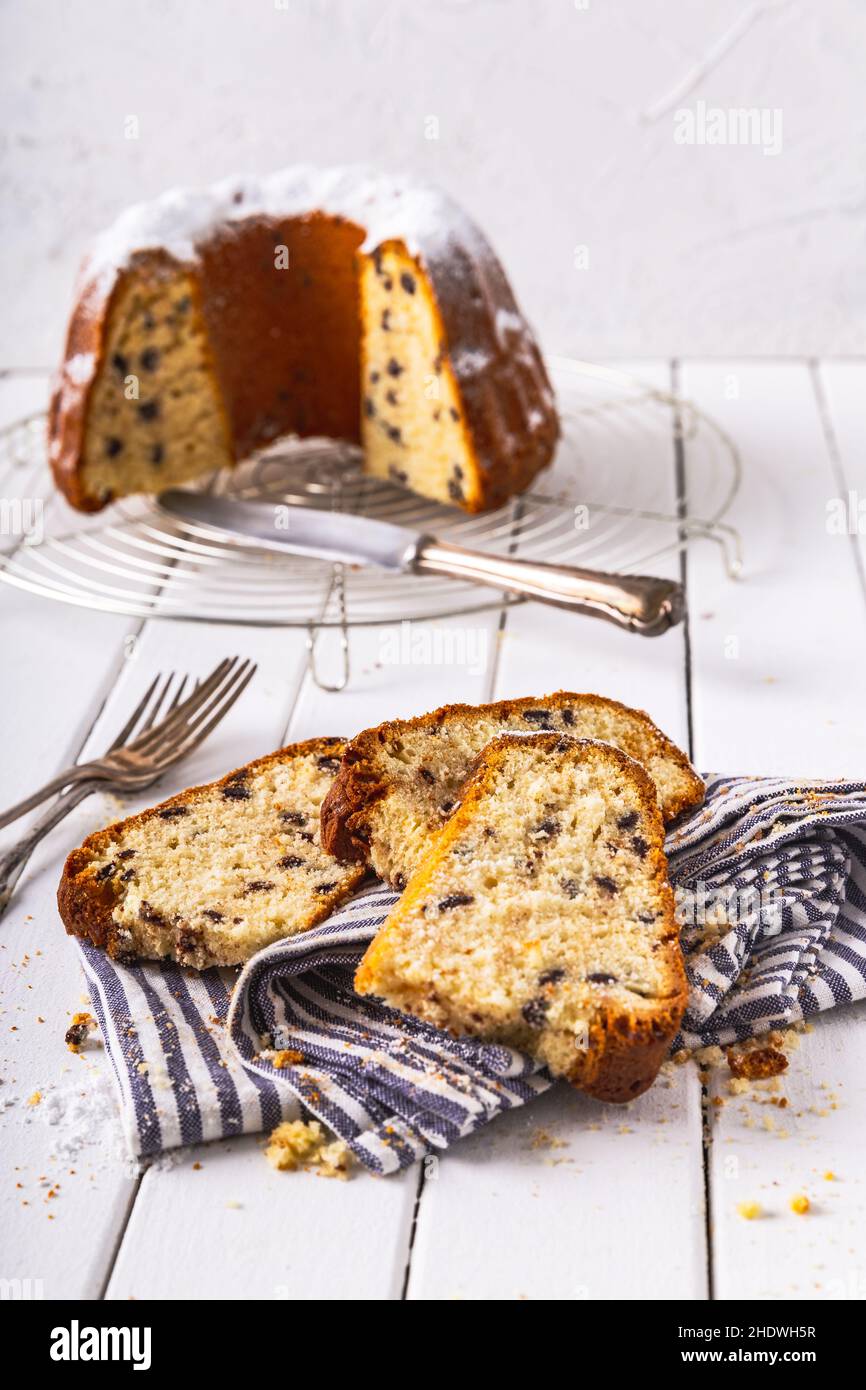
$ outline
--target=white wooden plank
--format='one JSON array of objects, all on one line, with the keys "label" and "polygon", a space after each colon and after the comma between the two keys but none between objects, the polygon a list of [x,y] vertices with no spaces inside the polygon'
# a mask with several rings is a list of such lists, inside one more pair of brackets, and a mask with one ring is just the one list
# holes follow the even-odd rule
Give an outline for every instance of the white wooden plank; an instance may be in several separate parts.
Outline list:
[{"label": "white wooden plank", "polygon": [[861,583],[866,600],[866,360],[822,361],[812,368],[838,492],[828,503],[827,523],[838,534],[838,527],[846,528],[852,545],[857,549]]},{"label": "white wooden plank", "polygon": [[[626,1107],[605,1107],[560,1086],[523,1112],[502,1120],[443,1158],[422,1191],[409,1287],[409,1298],[641,1299],[664,1295],[687,1299],[705,1297],[706,1274],[700,1098],[696,1075],[677,1069],[644,1098]],[[648,709],[654,719],[684,748],[688,743],[683,629],[653,640],[629,636],[597,620],[577,618],[540,605],[524,605],[509,612],[497,671],[496,696],[516,696],[562,688],[601,693]],[[668,507],[675,513],[673,435],[661,430],[646,463],[665,479]],[[667,367],[638,364],[631,369],[659,387],[670,386]],[[655,571],[677,577],[680,563],[674,554],[656,562]],[[562,1148],[538,1143],[539,1126]],[[613,436],[609,449],[633,447]],[[608,452],[605,466],[616,467],[617,459]]]},{"label": "white wooden plank", "polygon": [[[853,549],[847,537],[827,533],[826,502],[839,491],[806,364],[687,364],[682,389],[721,421],[741,447],[746,474],[733,517],[743,532],[748,579],[739,584],[724,583],[709,547],[691,546],[689,559],[692,630],[693,717],[698,764],[722,771],[856,777],[866,773],[866,743],[862,735],[862,693],[866,685],[864,618]],[[860,1178],[863,1132],[857,1109],[866,1059],[863,1005],[818,1020],[793,1057],[782,1088],[790,1103],[784,1111],[730,1102],[718,1110],[711,1106],[711,1211],[715,1241],[714,1285],[716,1298],[816,1297],[833,1282],[855,1278],[866,1236],[866,1203]],[[814,1212],[800,1218],[788,1209],[788,1199],[801,1190],[815,1199]],[[736,1212],[739,1200],[758,1200],[768,1215],[750,1223]],[[839,1110],[822,1117],[812,1112],[829,1106],[822,1083],[839,1096]],[[843,1176],[838,1188],[819,1179],[826,1167]],[[767,1115],[776,1118],[777,1130],[762,1129]]]}]

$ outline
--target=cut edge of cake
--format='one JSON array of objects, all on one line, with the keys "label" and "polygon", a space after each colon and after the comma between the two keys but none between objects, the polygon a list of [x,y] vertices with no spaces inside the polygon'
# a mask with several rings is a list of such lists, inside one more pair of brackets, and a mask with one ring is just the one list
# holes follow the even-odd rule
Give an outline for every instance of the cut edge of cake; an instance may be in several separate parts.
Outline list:
[{"label": "cut edge of cake", "polygon": [[[230,807],[243,806],[250,797],[250,782],[280,765],[294,766],[315,758],[317,771],[330,778],[336,771],[345,740],[322,737],[288,746],[242,766],[211,783],[190,788],[156,805],[95,832],[67,857],[57,894],[58,908],[68,934],[87,940],[118,962],[128,964],[140,959],[170,959],[193,970],[241,964],[263,946],[318,925],[355,890],[366,874],[364,866],[341,866],[316,843],[318,806],[312,802],[306,808],[274,806],[274,865],[263,866],[287,876],[278,882],[248,878],[247,888],[278,896],[281,883],[296,888],[307,900],[305,910],[291,922],[290,930],[261,934],[251,949],[234,952],[215,946],[225,916],[199,903],[199,920],[193,921],[179,913],[174,921],[143,898],[133,922],[114,915],[125,900],[124,875],[130,875],[135,856],[122,848],[123,839],[158,821],[164,824],[168,837],[197,805],[219,796]],[[327,867],[326,883],[316,885],[296,876],[308,861],[317,873]],[[312,866],[311,853],[328,863]]]},{"label": "cut edge of cake", "polygon": [[[472,1035],[499,1041],[536,1055],[556,1074],[599,1100],[621,1103],[634,1099],[651,1085],[676,1034],[687,1002],[687,987],[664,851],[664,830],[653,783],[642,766],[612,745],[555,734],[504,734],[488,744],[471,769],[460,804],[430,844],[430,848],[361,961],[354,981],[358,992],[383,998],[387,1004],[461,1036]],[[467,849],[487,796],[511,749],[532,746],[546,754],[614,769],[618,795],[629,785],[626,835],[640,823],[640,852],[634,862],[646,883],[646,915],[654,920],[638,927],[638,941],[646,935],[666,988],[646,1006],[611,976],[580,980],[580,1039],[559,1019],[556,1029],[548,1025],[563,1001],[556,995],[568,973],[546,939],[530,939],[524,946],[538,957],[525,957],[512,950],[509,959],[534,972],[533,991],[509,1021],[492,1024],[484,1017],[482,1000],[475,1000],[476,1014],[443,995],[440,976],[448,962],[447,934],[457,912],[482,914],[495,903],[495,895],[486,900],[463,890],[472,886]],[[479,970],[489,969],[488,996],[498,1008],[509,971],[490,967],[490,928],[484,917]],[[598,875],[596,914],[601,922],[614,903],[613,877]],[[437,988],[424,975],[424,936],[431,937],[430,960],[435,961]],[[563,912],[585,910],[587,902],[564,890]],[[410,943],[413,916],[424,919],[420,945]],[[440,870],[447,866],[449,892],[441,897]],[[521,902],[529,902],[531,880],[521,888]],[[427,915],[432,906],[434,931],[426,932]],[[509,807],[501,805],[498,835]],[[437,937],[435,926],[445,918],[444,934]],[[465,942],[458,956],[462,965],[468,957]],[[585,797],[576,806],[586,814]]]},{"label": "cut edge of cake", "polygon": [[[376,833],[377,809],[399,790],[381,765],[380,751],[411,734],[436,735],[461,720],[467,722],[481,718],[494,722],[521,717],[529,730],[543,728],[542,715],[561,715],[561,732],[609,741],[596,728],[580,729],[580,714],[626,721],[634,737],[648,741],[652,758],[664,764],[678,785],[664,801],[663,814],[666,825],[703,803],[705,785],[683,752],[658,728],[647,713],[603,696],[560,691],[545,696],[506,700],[484,705],[451,704],[410,719],[388,721],[361,732],[347,744],[338,775],[322,806],[322,844],[340,862],[368,862],[385,881],[402,891],[414,864],[397,862],[401,852],[393,834]],[[422,844],[429,830],[438,829],[442,815],[450,811],[447,803],[436,812],[436,807],[413,831],[414,840]],[[430,798],[430,788],[417,786],[415,796]],[[623,750],[637,759],[633,744]],[[483,742],[473,749],[473,757],[482,751]],[[403,837],[403,853],[411,837]],[[492,730],[491,737],[508,729]]]}]

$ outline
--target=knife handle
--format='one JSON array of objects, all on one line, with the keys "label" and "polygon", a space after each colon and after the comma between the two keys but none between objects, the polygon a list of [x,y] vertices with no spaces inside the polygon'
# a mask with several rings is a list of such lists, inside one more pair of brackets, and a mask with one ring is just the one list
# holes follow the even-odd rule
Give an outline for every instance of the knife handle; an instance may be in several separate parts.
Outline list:
[{"label": "knife handle", "polygon": [[436,573],[491,587],[577,612],[605,619],[628,631],[647,636],[659,636],[683,619],[685,606],[682,586],[674,581],[646,576],[620,575],[593,570],[517,559],[468,549],[430,537],[422,537],[415,554],[413,568],[418,573]]}]

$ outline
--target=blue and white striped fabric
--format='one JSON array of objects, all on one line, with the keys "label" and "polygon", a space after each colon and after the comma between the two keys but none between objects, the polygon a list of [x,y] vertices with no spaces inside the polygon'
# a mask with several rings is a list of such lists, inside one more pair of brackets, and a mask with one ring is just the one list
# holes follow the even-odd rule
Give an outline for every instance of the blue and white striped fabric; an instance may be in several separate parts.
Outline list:
[{"label": "blue and white striped fabric", "polygon": [[[79,942],[94,1004],[120,1088],[125,1128],[133,1151],[146,1156],[180,1145],[269,1129],[281,1120],[309,1111],[347,1141],[357,1158],[372,1171],[387,1175],[475,1130],[504,1110],[520,1106],[553,1083],[533,1061],[503,1046],[453,1038],[352,992],[353,968],[397,896],[380,885],[361,894],[318,928],[270,947],[246,966],[237,982],[234,972],[213,970],[197,976],[170,964],[117,967],[101,952]],[[866,997],[866,784],[710,777],[706,805],[669,835],[667,846],[690,988],[689,1005],[675,1048],[728,1043],[800,1021],[824,1009]],[[273,1065],[272,1048],[297,1053],[297,1059],[280,1070]]]}]

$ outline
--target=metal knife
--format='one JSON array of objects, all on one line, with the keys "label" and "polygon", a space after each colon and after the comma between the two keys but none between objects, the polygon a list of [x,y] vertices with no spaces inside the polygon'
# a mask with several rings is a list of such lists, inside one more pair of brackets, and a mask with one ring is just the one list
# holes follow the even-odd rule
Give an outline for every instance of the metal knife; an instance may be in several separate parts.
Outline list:
[{"label": "metal knife", "polygon": [[613,622],[626,630],[648,636],[659,635],[682,620],[684,612],[683,588],[674,581],[646,576],[624,575],[526,560],[469,549],[391,523],[348,513],[240,500],[172,489],[162,493],[157,502],[167,513],[190,526],[250,538],[261,548],[360,566],[373,566],[399,574],[438,574],[489,587]]}]

